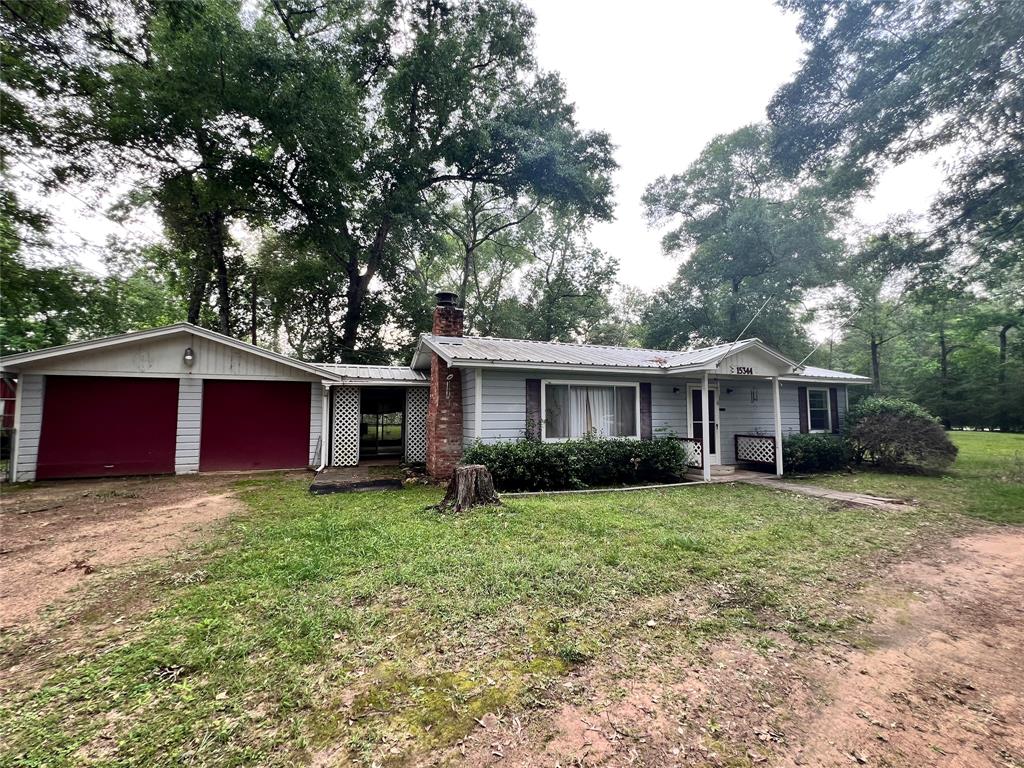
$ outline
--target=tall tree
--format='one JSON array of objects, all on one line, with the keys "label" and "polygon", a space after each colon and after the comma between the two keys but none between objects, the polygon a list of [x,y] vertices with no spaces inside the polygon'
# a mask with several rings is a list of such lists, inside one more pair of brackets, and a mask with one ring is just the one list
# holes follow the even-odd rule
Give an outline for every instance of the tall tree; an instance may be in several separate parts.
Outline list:
[{"label": "tall tree", "polygon": [[791,352],[802,345],[802,333],[797,323],[805,291],[827,283],[832,275],[831,264],[841,252],[841,242],[832,234],[845,205],[833,200],[808,178],[802,184],[786,179],[771,158],[772,132],[764,125],[753,125],[714,139],[684,173],[657,179],[646,191],[643,199],[650,225],[670,226],[662,241],[665,252],[685,259],[673,284],[658,294],[647,318],[652,326],[649,341],[659,345],[676,347],[695,340],[735,339],[761,307],[765,307],[748,332]]},{"label": "tall tree", "polygon": [[867,348],[873,389],[877,394],[883,392],[882,357],[884,347],[913,329],[910,306],[917,266],[922,262],[927,248],[918,236],[894,223],[891,228],[866,238],[843,263],[838,291],[826,307],[834,328],[846,330],[847,335],[861,339]]},{"label": "tall tree", "polygon": [[437,194],[454,198],[453,185],[472,183],[513,203],[528,195],[539,201],[556,202],[589,217],[610,215],[610,171],[615,167],[607,135],[580,130],[559,78],[539,70],[532,56],[533,16],[515,0],[480,0],[462,2],[360,3],[357,10],[340,15],[335,2],[311,8],[297,0],[279,0],[274,5],[296,48],[316,63],[317,78],[298,89],[320,94],[320,82],[334,81],[328,90],[351,108],[342,136],[332,136],[319,112],[321,100],[304,93],[298,104],[301,120],[291,121],[295,109],[282,111],[270,100],[265,122],[278,137],[282,151],[277,160],[281,172],[275,176],[276,190],[297,215],[294,232],[319,244],[346,275],[345,311],[341,323],[341,343],[347,357],[356,357],[364,320],[364,303],[376,278],[392,279],[403,257],[398,245],[409,240],[409,232],[439,229],[438,208],[430,204]]},{"label": "tall tree", "polygon": [[533,258],[522,280],[522,337],[544,341],[588,341],[588,331],[610,314],[610,293],[615,284],[618,262],[591,245],[578,218],[561,215],[555,210],[533,218],[527,244]]},{"label": "tall tree", "polygon": [[949,192],[937,200],[935,210],[946,236],[969,236],[988,243],[982,255],[988,260],[1020,260],[1024,238],[1024,62],[1024,4],[999,0],[779,0],[781,6],[800,13],[799,33],[809,48],[794,79],[778,91],[769,108],[769,117],[776,130],[775,155],[790,171],[839,165],[850,170],[845,180],[863,188],[870,185],[884,166],[943,146],[960,148],[950,162]]}]

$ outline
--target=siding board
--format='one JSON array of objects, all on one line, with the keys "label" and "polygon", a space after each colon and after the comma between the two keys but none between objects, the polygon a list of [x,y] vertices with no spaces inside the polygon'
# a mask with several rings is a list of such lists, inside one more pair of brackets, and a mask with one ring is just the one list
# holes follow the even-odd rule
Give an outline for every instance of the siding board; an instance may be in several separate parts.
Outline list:
[{"label": "siding board", "polygon": [[175,474],[191,474],[199,471],[199,450],[201,434],[202,394],[202,378],[181,378],[179,384],[177,426],[175,453]]},{"label": "siding board", "polygon": [[311,385],[310,416],[309,465],[314,468],[320,465],[320,442],[322,438],[322,425],[323,403],[322,397],[323,389],[322,385],[314,381]]},{"label": "siding board", "polygon": [[17,446],[15,458],[14,480],[21,482],[30,482],[35,480],[42,421],[42,415],[45,380],[42,375],[25,373],[19,376],[17,392],[15,427],[17,431]]}]

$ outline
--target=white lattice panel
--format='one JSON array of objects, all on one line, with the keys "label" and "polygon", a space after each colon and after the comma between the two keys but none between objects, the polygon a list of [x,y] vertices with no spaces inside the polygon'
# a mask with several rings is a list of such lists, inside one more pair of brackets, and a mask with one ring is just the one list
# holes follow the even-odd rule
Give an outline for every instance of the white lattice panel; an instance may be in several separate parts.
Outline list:
[{"label": "white lattice panel", "polygon": [[429,389],[425,387],[409,387],[406,392],[405,437],[405,461],[412,463],[426,462],[427,432],[427,418],[429,394]]},{"label": "white lattice panel", "polygon": [[688,438],[680,439],[684,453],[687,466],[694,468],[700,468],[702,465],[702,446],[699,440]]},{"label": "white lattice panel", "polygon": [[331,466],[353,466],[359,463],[360,425],[360,390],[355,387],[333,387]]},{"label": "white lattice panel", "polygon": [[774,437],[736,436],[736,461],[769,464],[775,464]]}]

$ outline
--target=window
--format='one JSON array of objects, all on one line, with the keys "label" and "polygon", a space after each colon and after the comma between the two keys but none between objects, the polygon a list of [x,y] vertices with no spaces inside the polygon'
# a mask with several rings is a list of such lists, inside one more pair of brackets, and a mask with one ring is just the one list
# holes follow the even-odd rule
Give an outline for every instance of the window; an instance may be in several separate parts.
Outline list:
[{"label": "window", "polygon": [[831,431],[831,414],[827,389],[808,389],[808,405],[809,429],[813,432]]},{"label": "window", "polygon": [[619,386],[610,384],[604,384],[545,382],[543,387],[544,399],[544,440],[561,440],[589,435],[604,437],[639,437],[637,413],[638,409],[639,391],[638,385]]}]

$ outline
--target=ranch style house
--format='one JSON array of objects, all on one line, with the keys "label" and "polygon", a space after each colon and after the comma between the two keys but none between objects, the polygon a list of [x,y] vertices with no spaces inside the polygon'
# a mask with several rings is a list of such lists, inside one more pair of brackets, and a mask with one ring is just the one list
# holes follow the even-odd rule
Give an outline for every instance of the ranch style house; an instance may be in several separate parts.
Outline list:
[{"label": "ranch style house", "polygon": [[21,481],[61,478],[342,466],[389,459],[425,464],[432,477],[448,477],[469,445],[526,439],[559,441],[591,435],[625,439],[675,438],[684,444],[692,473],[705,480],[738,465],[782,474],[781,439],[794,432],[839,433],[848,403],[848,386],[870,384],[867,377],[798,364],[756,339],[678,351],[463,336],[463,312],[452,293],[438,293],[431,334],[421,335],[409,366],[374,366],[306,362],[185,323],[8,356],[0,361],[0,371],[15,395],[9,479]]}]

